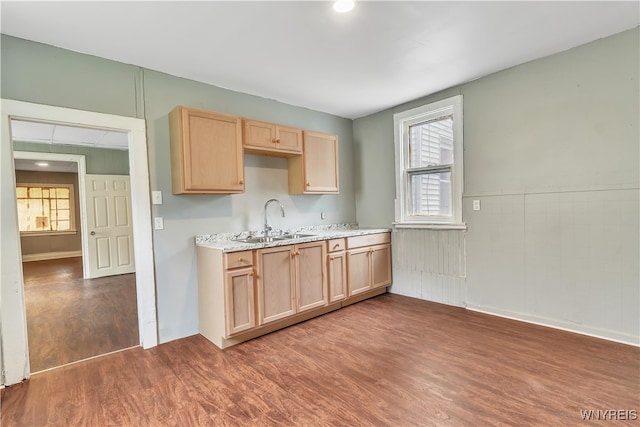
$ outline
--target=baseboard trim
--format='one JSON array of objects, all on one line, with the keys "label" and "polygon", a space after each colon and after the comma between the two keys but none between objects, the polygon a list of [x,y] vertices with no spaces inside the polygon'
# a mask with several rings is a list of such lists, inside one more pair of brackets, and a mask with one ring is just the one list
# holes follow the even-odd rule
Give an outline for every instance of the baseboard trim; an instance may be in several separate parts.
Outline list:
[{"label": "baseboard trim", "polygon": [[81,257],[82,253],[81,249],[76,251],[63,251],[55,252],[41,253],[22,255],[22,261],[25,262],[37,261],[57,259],[76,257]]},{"label": "baseboard trim", "polygon": [[637,337],[613,331],[605,331],[588,326],[576,327],[570,324],[552,319],[539,318],[521,313],[515,313],[503,310],[481,306],[469,305],[465,308],[469,310],[485,314],[492,315],[509,319],[570,332],[606,340],[636,347],[640,347],[640,341]]}]

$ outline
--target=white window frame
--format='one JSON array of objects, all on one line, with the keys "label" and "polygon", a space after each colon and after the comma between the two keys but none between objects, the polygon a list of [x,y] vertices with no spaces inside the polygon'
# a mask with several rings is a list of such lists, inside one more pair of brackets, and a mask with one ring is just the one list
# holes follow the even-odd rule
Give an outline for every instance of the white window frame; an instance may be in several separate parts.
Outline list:
[{"label": "white window frame", "polygon": [[[396,171],[395,227],[402,228],[432,228],[465,229],[466,225],[462,221],[463,165],[463,99],[461,94],[446,99],[394,114],[394,135]],[[452,216],[409,216],[409,127],[412,125],[452,115],[453,117],[453,133],[454,145],[453,152],[454,160],[451,172],[451,186]]]},{"label": "white window frame", "polygon": [[[69,197],[70,209],[70,229],[62,231],[55,230],[47,231],[43,230],[25,231],[20,230],[21,237],[46,236],[58,235],[75,234],[77,233],[75,213],[75,198],[74,185],[70,183],[40,183],[22,182],[20,183],[16,183],[16,187],[44,187],[67,188],[70,192]],[[19,217],[17,221],[21,221]]]}]

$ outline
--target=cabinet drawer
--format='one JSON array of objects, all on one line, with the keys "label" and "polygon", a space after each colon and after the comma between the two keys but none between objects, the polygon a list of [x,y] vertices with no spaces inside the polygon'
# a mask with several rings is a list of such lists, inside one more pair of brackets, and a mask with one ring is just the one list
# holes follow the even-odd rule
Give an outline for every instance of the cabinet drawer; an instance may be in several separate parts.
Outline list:
[{"label": "cabinet drawer", "polygon": [[332,239],[327,241],[327,247],[329,252],[334,252],[341,251],[345,249],[345,239],[341,238],[339,239]]},{"label": "cabinet drawer", "polygon": [[359,236],[349,237],[347,239],[347,248],[353,248],[366,246],[370,246],[379,244],[390,243],[390,233],[379,233],[373,234]]},{"label": "cabinet drawer", "polygon": [[230,269],[249,266],[253,265],[252,258],[252,251],[241,251],[237,252],[227,253],[225,257],[225,269]]}]

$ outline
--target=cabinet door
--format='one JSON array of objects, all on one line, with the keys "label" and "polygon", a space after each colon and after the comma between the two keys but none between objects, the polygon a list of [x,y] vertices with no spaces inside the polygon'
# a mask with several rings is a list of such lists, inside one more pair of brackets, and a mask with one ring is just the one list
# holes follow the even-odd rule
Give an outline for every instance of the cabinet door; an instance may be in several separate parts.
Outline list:
[{"label": "cabinet door", "polygon": [[258,306],[259,324],[261,325],[295,314],[296,310],[295,301],[295,284],[293,274],[293,246],[278,247],[262,249],[257,251],[257,260]]},{"label": "cabinet door", "polygon": [[227,271],[225,279],[225,314],[226,336],[227,338],[232,335],[255,327],[254,273],[252,268],[244,268],[236,270]]},{"label": "cabinet door", "polygon": [[276,145],[278,149],[283,150],[289,151],[293,153],[302,153],[302,129],[293,128],[282,126],[276,126]]},{"label": "cabinet door", "polygon": [[173,194],[191,193],[198,194],[219,194],[239,193],[244,191],[244,155],[242,145],[241,121],[239,117],[201,110],[182,107],[177,107],[170,115],[172,171]]},{"label": "cabinet door", "polygon": [[326,255],[326,243],[323,241],[304,244],[296,245],[294,251],[294,255],[296,259],[297,304],[298,312],[300,312],[327,305],[327,285],[325,265]]},{"label": "cabinet door", "polygon": [[372,288],[380,287],[388,285],[391,283],[391,250],[390,245],[374,246],[371,255],[371,275],[372,273],[371,282]]},{"label": "cabinet door", "polygon": [[370,271],[370,248],[359,248],[348,251],[347,256],[347,278],[349,297],[370,289],[371,288]]},{"label": "cabinet door", "polygon": [[328,256],[328,273],[329,303],[331,303],[345,299],[347,292],[346,259],[346,255],[344,251],[331,253]]},{"label": "cabinet door", "polygon": [[251,120],[244,120],[244,146],[259,147],[270,149],[274,149],[276,146],[276,127],[274,124]]},{"label": "cabinet door", "polygon": [[339,189],[338,164],[338,141],[336,135],[305,131],[303,143],[303,155],[305,174],[304,193],[338,193]]}]

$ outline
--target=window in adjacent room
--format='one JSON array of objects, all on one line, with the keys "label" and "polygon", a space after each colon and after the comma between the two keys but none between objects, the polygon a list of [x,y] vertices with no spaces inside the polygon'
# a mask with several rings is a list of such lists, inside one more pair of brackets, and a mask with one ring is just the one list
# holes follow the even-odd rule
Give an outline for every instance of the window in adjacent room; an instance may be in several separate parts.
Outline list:
[{"label": "window in adjacent room", "polygon": [[463,182],[462,161],[463,142],[462,135],[462,95],[454,97],[395,114],[394,118],[397,184],[396,215],[395,226],[444,226],[453,227],[462,225],[462,215],[461,211]]},{"label": "window in adjacent room", "polygon": [[19,231],[26,234],[35,233],[48,233],[71,232],[75,231],[73,184],[17,184],[16,188]]}]

